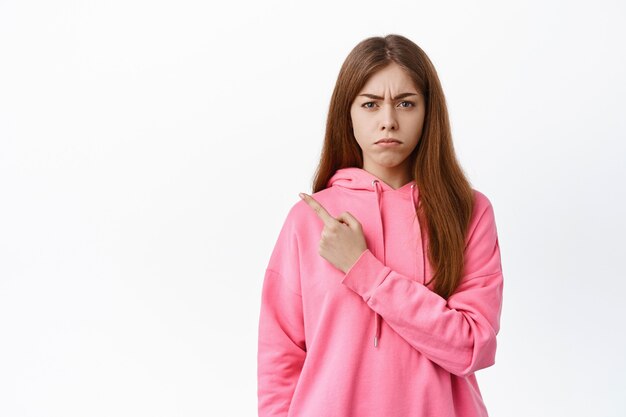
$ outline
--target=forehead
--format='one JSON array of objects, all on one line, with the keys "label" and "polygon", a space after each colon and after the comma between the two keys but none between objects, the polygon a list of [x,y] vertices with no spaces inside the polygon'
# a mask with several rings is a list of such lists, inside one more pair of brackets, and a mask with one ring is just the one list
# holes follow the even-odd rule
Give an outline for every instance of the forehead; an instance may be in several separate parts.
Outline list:
[{"label": "forehead", "polygon": [[414,85],[412,80],[408,74],[403,68],[396,64],[393,63],[376,72],[370,76],[362,88],[361,92],[383,95],[385,91],[389,91],[393,94],[401,92],[418,92]]}]

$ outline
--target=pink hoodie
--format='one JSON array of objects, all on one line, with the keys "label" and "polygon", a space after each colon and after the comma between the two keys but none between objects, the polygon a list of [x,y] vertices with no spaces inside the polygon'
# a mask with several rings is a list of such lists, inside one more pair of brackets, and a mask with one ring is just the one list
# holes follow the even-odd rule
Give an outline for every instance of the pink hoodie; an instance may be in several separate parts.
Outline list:
[{"label": "pink hoodie", "polygon": [[500,252],[493,208],[486,196],[474,189],[475,203],[465,247],[465,263],[461,286],[447,301],[431,290],[435,284],[424,285],[432,276],[432,269],[424,252],[429,240],[417,221],[414,202],[419,201],[419,191],[413,181],[395,190],[372,174],[360,168],[351,167],[337,170],[325,189],[312,195],[334,217],[347,210],[361,222],[368,248],[345,274],[319,255],[318,249],[323,223],[305,201],[300,200],[290,209],[270,258],[263,284],[258,334],[258,417],[417,417],[488,416],[474,372],[495,364],[496,338],[500,326],[503,286]]}]

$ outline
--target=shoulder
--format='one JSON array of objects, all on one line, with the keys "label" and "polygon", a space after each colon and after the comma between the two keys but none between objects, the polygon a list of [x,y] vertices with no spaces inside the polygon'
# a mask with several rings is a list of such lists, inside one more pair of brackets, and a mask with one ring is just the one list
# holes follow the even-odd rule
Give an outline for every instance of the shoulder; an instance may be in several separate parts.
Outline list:
[{"label": "shoulder", "polygon": [[478,221],[482,217],[486,215],[493,216],[494,209],[491,200],[482,192],[472,187],[473,195],[473,206],[472,221]]},{"label": "shoulder", "polygon": [[468,240],[474,235],[477,234],[481,235],[488,234],[496,235],[495,215],[493,206],[491,200],[482,192],[476,189],[472,188],[473,192],[473,209],[468,230]]},{"label": "shoulder", "polygon": [[487,209],[492,207],[492,204],[489,198],[482,192],[472,187],[474,202],[474,211],[483,211]]}]

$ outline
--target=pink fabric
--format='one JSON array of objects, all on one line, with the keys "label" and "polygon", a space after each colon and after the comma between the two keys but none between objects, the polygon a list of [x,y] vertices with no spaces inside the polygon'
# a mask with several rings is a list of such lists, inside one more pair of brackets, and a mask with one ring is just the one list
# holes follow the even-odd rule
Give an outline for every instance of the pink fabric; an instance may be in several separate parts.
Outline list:
[{"label": "pink fabric", "polygon": [[466,239],[465,262],[461,286],[447,301],[431,290],[434,284],[424,285],[432,276],[432,269],[424,253],[428,243],[427,233],[422,234],[413,203],[419,200],[419,191],[413,181],[395,190],[365,170],[353,167],[338,170],[329,182],[329,187],[312,195],[334,217],[347,210],[362,223],[368,248],[345,275],[319,255],[318,248],[323,224],[311,207],[301,200],[290,209],[270,258],[263,282],[258,333],[258,417],[282,416],[295,417],[415,417],[488,416],[474,372],[494,364],[503,297],[503,279],[494,211],[488,198],[476,189],[473,215]]}]

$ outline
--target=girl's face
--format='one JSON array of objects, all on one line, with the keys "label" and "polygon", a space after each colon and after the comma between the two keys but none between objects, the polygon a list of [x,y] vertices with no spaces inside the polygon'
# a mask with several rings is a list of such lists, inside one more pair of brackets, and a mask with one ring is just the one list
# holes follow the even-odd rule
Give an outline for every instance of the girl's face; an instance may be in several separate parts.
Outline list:
[{"label": "girl's face", "polygon": [[[415,87],[405,70],[396,63],[392,63],[371,76],[355,99],[350,110],[353,128],[353,133],[362,151],[363,157],[363,169],[381,175],[412,175],[410,171],[412,161],[406,159],[415,148],[422,133],[425,111],[425,105],[423,96]],[[380,139],[389,138],[398,141],[390,144],[377,143]]]}]

